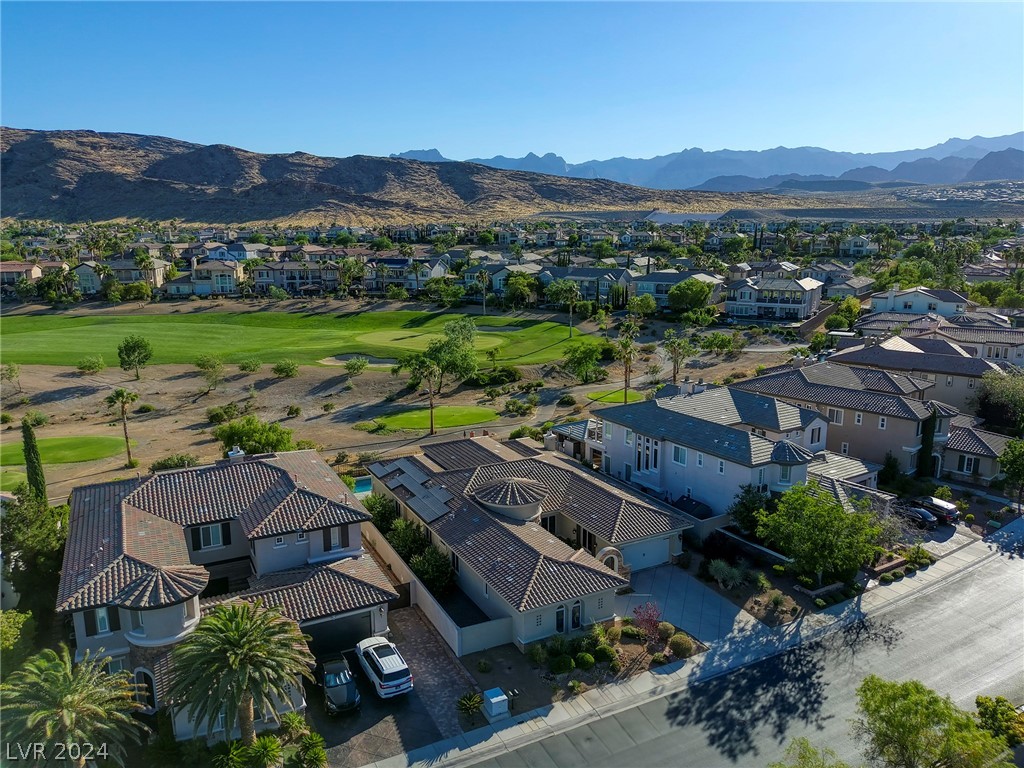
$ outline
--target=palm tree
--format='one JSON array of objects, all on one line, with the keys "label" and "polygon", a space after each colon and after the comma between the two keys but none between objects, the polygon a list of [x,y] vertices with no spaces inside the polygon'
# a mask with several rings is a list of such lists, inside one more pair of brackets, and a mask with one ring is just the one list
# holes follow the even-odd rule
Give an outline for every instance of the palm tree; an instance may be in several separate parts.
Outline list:
[{"label": "palm tree", "polygon": [[420,278],[429,272],[427,266],[421,262],[412,261],[411,270],[415,280],[415,288],[417,295],[420,293]]},{"label": "palm tree", "polygon": [[127,455],[127,463],[130,467],[133,465],[128,428],[127,414],[128,406],[138,400],[139,395],[123,388],[119,388],[106,397],[105,401],[108,407],[111,408],[118,406],[120,410]]},{"label": "palm tree", "polygon": [[640,354],[640,350],[632,337],[628,336],[620,336],[616,344],[616,354],[623,363],[624,369],[624,377],[623,402],[625,405],[628,401],[628,393],[631,381],[632,370],[633,364]]},{"label": "palm tree", "polygon": [[228,733],[239,723],[242,743],[249,747],[256,741],[255,706],[268,713],[275,710],[274,698],[285,704],[291,700],[290,689],[297,685],[300,677],[312,678],[310,669],[314,661],[298,625],[275,608],[265,608],[260,601],[219,605],[199,622],[195,630],[173,650],[174,677],[167,696],[186,707],[190,719],[196,724],[203,722],[212,727],[223,711]]},{"label": "palm tree", "polygon": [[572,339],[573,323],[573,315],[575,304],[582,300],[582,297],[578,283],[565,278],[552,281],[545,289],[545,296],[550,301],[562,305],[568,305],[569,311],[569,338]]},{"label": "palm tree", "polygon": [[[50,751],[55,744],[105,744],[109,759],[118,765],[125,766],[125,743],[139,743],[148,729],[132,717],[131,713],[144,707],[136,698],[138,690],[127,671],[109,675],[105,669],[110,658],[85,652],[83,660],[76,665],[67,646],[62,643],[58,652],[48,648],[32,657],[5,682],[1,709],[4,716],[5,738],[8,742],[45,743]],[[86,766],[86,754],[74,759],[74,765]]]},{"label": "palm tree", "polygon": [[477,273],[475,279],[481,289],[483,302],[483,314],[486,315],[486,303],[487,293],[490,282],[490,274],[485,268],[481,267]]}]

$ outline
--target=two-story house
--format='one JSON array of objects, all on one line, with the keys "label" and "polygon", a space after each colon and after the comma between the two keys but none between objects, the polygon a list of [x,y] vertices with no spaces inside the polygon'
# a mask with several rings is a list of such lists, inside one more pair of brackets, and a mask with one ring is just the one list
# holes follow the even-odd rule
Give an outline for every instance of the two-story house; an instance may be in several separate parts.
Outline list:
[{"label": "two-story house", "polygon": [[768,320],[802,320],[811,317],[820,307],[822,283],[811,278],[754,278],[748,277],[729,284],[726,291],[725,302],[726,313],[733,317]]},{"label": "two-story house", "polygon": [[966,312],[976,305],[968,301],[966,296],[951,290],[919,287],[900,291],[897,285],[884,292],[872,294],[870,310],[872,313],[881,312],[891,312],[917,314],[932,313],[943,317]]},{"label": "two-story house", "polygon": [[[236,449],[230,459],[210,465],[74,488],[71,496],[68,535],[57,599],[57,612],[72,617],[78,659],[86,650],[110,656],[110,671],[128,670],[140,686],[140,700],[148,713],[168,707],[166,695],[173,676],[170,651],[196,627],[205,611],[227,600],[259,601],[278,608],[312,638],[313,652],[336,652],[353,647],[361,638],[387,632],[387,604],[399,596],[374,560],[362,551],[360,525],[370,517],[329,466],[313,450],[247,457]],[[232,723],[192,723],[183,710],[171,710],[176,738],[230,739],[238,729]],[[276,701],[276,712],[263,712],[258,728],[275,728],[278,714],[306,706],[298,680],[288,701]]]},{"label": "two-story house", "polygon": [[567,279],[576,283],[579,287],[583,300],[600,301],[605,302],[609,301],[612,287],[617,285],[622,287],[628,291],[631,279],[631,273],[626,268],[613,268],[577,267],[545,267],[538,274],[540,282],[545,286],[558,279]]},{"label": "two-story house", "polygon": [[876,255],[879,250],[879,246],[872,241],[870,237],[863,235],[855,235],[845,239],[840,243],[839,250],[840,256],[855,258],[861,258]]},{"label": "two-story house", "polygon": [[915,335],[928,338],[943,339],[955,343],[974,357],[1001,363],[1007,362],[1019,366],[1024,365],[1024,328],[1006,328],[993,325],[960,325],[953,323],[947,323],[934,328],[922,329]]},{"label": "two-story house", "polygon": [[43,273],[41,267],[33,262],[15,261],[0,261],[0,286],[8,287],[12,287],[23,279],[33,283],[40,279]]},{"label": "two-story house", "polygon": [[246,277],[242,263],[245,259],[228,260],[207,260],[193,264],[191,274],[192,292],[199,296],[224,295],[234,295],[239,293],[239,286]]},{"label": "two-story house", "polygon": [[659,271],[644,275],[634,276],[631,281],[631,292],[635,295],[649,295],[654,298],[658,307],[662,309],[669,307],[668,294],[674,286],[689,279],[694,279],[710,285],[712,289],[708,302],[711,306],[717,304],[721,299],[723,280],[709,273],[689,271],[685,272],[667,271]]}]

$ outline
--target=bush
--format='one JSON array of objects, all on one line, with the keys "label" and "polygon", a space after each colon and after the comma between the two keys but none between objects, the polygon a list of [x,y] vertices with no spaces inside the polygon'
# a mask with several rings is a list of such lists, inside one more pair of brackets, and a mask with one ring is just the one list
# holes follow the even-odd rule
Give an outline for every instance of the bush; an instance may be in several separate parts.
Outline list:
[{"label": "bush", "polygon": [[297,417],[301,415],[301,408],[298,404],[293,404],[288,407],[287,412],[287,416],[291,418]]},{"label": "bush", "polygon": [[300,756],[302,768],[326,768],[329,764],[328,756],[324,747],[316,747],[308,750]]},{"label": "bush", "polygon": [[911,575],[916,572],[917,566],[911,563],[909,563],[904,566],[904,571],[905,575]]},{"label": "bush", "polygon": [[964,521],[968,524],[972,524],[975,520],[975,515],[969,513],[964,516]]},{"label": "bush", "polygon": [[572,406],[577,404],[577,400],[573,395],[569,394],[565,394],[557,400],[557,405],[565,407]]},{"label": "bush", "polygon": [[553,674],[564,674],[572,671],[575,667],[575,663],[572,657],[568,655],[562,655],[551,658],[549,665],[549,671]]},{"label": "bush", "polygon": [[807,589],[814,589],[816,585],[814,579],[809,576],[805,575],[801,575],[797,577],[797,582],[802,586]]},{"label": "bush", "polygon": [[583,682],[575,679],[568,682],[568,686],[574,695],[577,695],[581,693],[583,689]]},{"label": "bush", "polygon": [[250,373],[258,372],[262,366],[262,362],[260,358],[255,357],[251,357],[243,360],[239,363],[238,367],[241,372]]},{"label": "bush", "polygon": [[785,602],[785,595],[778,591],[770,600],[770,604],[773,609],[777,611],[781,610],[784,606]]},{"label": "bush", "polygon": [[516,439],[525,437],[529,437],[539,442],[542,442],[544,437],[544,433],[541,429],[524,425],[525,426],[518,427],[509,434],[510,439]]},{"label": "bush", "polygon": [[932,495],[936,498],[946,501],[952,501],[952,490],[947,486],[941,486],[936,488]]},{"label": "bush", "polygon": [[163,459],[156,461],[150,465],[150,472],[155,472],[163,470],[185,468],[196,466],[199,464],[199,458],[193,454],[183,453],[172,454]]},{"label": "bush", "polygon": [[483,673],[488,673],[492,671],[493,667],[489,661],[485,659],[480,659],[477,663],[477,668],[478,672]]},{"label": "bush", "polygon": [[642,640],[646,640],[646,635],[640,628],[632,625],[622,627],[622,636],[633,639]]},{"label": "bush", "polygon": [[281,732],[286,742],[296,742],[309,732],[309,727],[306,722],[303,714],[299,712],[286,712],[280,718]]},{"label": "bush", "polygon": [[772,583],[763,572],[757,572],[754,577],[758,592],[763,594],[772,588]]},{"label": "bush", "polygon": [[575,658],[575,664],[577,668],[585,671],[591,669],[595,663],[595,657],[589,653],[585,652],[579,652]]},{"label": "bush", "polygon": [[510,414],[516,416],[524,416],[528,415],[533,411],[533,407],[529,403],[511,398],[505,402],[505,410]]},{"label": "bush", "polygon": [[621,670],[621,662],[616,658],[610,662],[609,667],[609,671],[614,674],[618,674]]},{"label": "bush", "polygon": [[324,749],[326,745],[323,736],[315,732],[311,732],[303,737],[300,744],[299,753],[303,756],[313,750],[318,749]]},{"label": "bush", "polygon": [[883,584],[889,584],[893,582],[894,578],[890,573],[883,573],[879,578],[879,582]]},{"label": "bush", "polygon": [[674,657],[679,658],[686,658],[693,654],[694,647],[692,641],[689,636],[683,633],[679,633],[672,636],[668,642],[668,647]]},{"label": "bush", "polygon": [[239,416],[240,412],[238,406],[234,403],[229,403],[223,406],[217,406],[207,409],[206,414],[207,420],[216,425],[222,424],[232,420]]},{"label": "bush", "polygon": [[27,422],[30,426],[35,427],[44,426],[48,424],[50,420],[49,416],[37,410],[29,410],[23,418],[23,422]]},{"label": "bush", "polygon": [[457,708],[460,713],[468,717],[472,721],[481,708],[483,703],[482,695],[471,690],[457,699]]},{"label": "bush", "polygon": [[13,417],[8,412],[0,413],[0,424],[8,424],[13,421]]},{"label": "bush", "polygon": [[815,606],[820,609],[825,608],[827,604],[825,600],[821,598],[816,598],[814,601]]},{"label": "bush", "polygon": [[344,366],[347,373],[351,376],[357,376],[364,372],[368,366],[369,362],[368,358],[360,356],[355,356],[346,361]]},{"label": "bush", "polygon": [[565,655],[568,649],[568,644],[564,637],[560,636],[554,636],[549,642],[547,646],[547,652],[549,657],[553,658],[559,656]]},{"label": "bush", "polygon": [[249,763],[252,768],[275,768],[282,762],[283,754],[281,743],[277,737],[269,734],[265,734],[258,737],[252,746],[247,749]]},{"label": "bush", "polygon": [[298,376],[298,365],[296,362],[289,360],[282,360],[273,366],[272,370],[275,375],[280,378],[292,378]]},{"label": "bush", "polygon": [[606,634],[606,641],[613,645],[617,644],[620,642],[622,634],[622,628],[614,626],[607,629]]},{"label": "bush", "polygon": [[667,663],[668,659],[666,655],[662,652],[657,652],[652,655],[651,659],[651,663],[660,665]]},{"label": "bush", "polygon": [[474,375],[465,380],[465,385],[473,387],[500,387],[518,381],[522,378],[522,374],[516,367],[509,365],[500,365],[490,370],[484,371],[479,371]]},{"label": "bush", "polygon": [[140,404],[136,410],[136,412],[141,414],[150,413],[156,411],[156,407],[150,404]]},{"label": "bush", "polygon": [[542,666],[547,662],[548,654],[542,643],[538,643],[531,646],[527,651],[527,655],[531,662],[536,666]]},{"label": "bush", "polygon": [[80,360],[77,365],[78,371],[82,373],[96,373],[105,369],[106,365],[101,354],[93,356],[88,356]]},{"label": "bush", "polygon": [[905,571],[901,569],[898,569],[891,572],[892,577],[896,580],[902,579],[905,575]]},{"label": "bush", "polygon": [[610,662],[617,658],[617,655],[614,649],[608,645],[598,645],[594,650],[592,655],[595,662],[599,663]]},{"label": "bush", "polygon": [[675,634],[676,629],[674,625],[669,622],[662,621],[658,624],[657,631],[659,639],[666,641]]}]

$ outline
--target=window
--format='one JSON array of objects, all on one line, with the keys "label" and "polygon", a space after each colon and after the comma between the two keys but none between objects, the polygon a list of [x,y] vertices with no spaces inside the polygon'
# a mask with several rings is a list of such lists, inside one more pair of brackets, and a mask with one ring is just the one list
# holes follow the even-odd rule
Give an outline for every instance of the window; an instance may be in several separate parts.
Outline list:
[{"label": "window", "polygon": [[201,549],[205,549],[219,547],[223,546],[222,528],[221,524],[215,524],[213,525],[207,525],[203,526],[199,529],[200,533]]},{"label": "window", "polygon": [[565,606],[559,606],[556,610],[556,632],[561,633],[565,631]]},{"label": "window", "polygon": [[428,544],[433,544],[433,536],[432,532],[430,528],[425,528],[425,538]]},{"label": "window", "polygon": [[946,386],[948,387],[952,387],[953,385],[953,376],[947,376],[946,381]]},{"label": "window", "polygon": [[764,484],[765,471],[763,467],[758,470],[758,478],[757,483],[759,487]]},{"label": "window", "polygon": [[542,627],[543,623],[543,614],[537,614],[535,618],[535,626],[538,627]]},{"label": "window", "polygon": [[781,465],[780,468],[780,482],[783,484],[789,484],[791,481],[791,467],[788,465]]},{"label": "window", "polygon": [[859,412],[855,412],[855,424],[859,426],[863,423],[863,413]]},{"label": "window", "polygon": [[840,409],[828,408],[827,413],[829,420],[837,425],[842,425],[843,421],[844,411]]},{"label": "window", "polygon": [[196,617],[195,608],[195,604],[191,598],[183,604],[183,613],[185,621],[193,621]]},{"label": "window", "polygon": [[687,448],[677,445],[673,447],[673,462],[682,466],[686,466],[687,460]]},{"label": "window", "polygon": [[725,463],[723,460],[719,460],[718,463],[718,474],[723,475],[724,475],[725,471]]},{"label": "window", "polygon": [[452,568],[455,573],[460,573],[460,561],[458,556],[453,552],[451,552],[451,564]]},{"label": "window", "polygon": [[155,708],[156,701],[155,696],[155,687],[152,674],[145,670],[140,669],[135,672],[135,682],[137,687],[135,696],[136,700],[146,708],[151,710]]},{"label": "window", "polygon": [[131,630],[136,632],[144,629],[144,619],[141,611],[132,610],[130,613],[130,618]]},{"label": "window", "polygon": [[840,451],[842,455],[848,455],[849,451],[849,444],[848,442],[844,442],[842,443],[841,444],[841,451]]},{"label": "window", "polygon": [[98,608],[84,612],[85,631],[86,637],[92,637],[120,631],[119,612],[117,608],[109,609],[106,605]]},{"label": "window", "polygon": [[572,606],[571,615],[571,629],[576,630],[581,628],[582,624],[582,606],[581,601],[577,600]]},{"label": "window", "polygon": [[286,543],[283,536],[275,536],[274,547],[276,548],[285,547]]},{"label": "window", "polygon": [[596,543],[597,543],[595,534],[583,528],[579,528],[578,540],[581,547],[582,547],[588,551],[593,555],[596,551]]},{"label": "window", "polygon": [[933,302],[928,302],[927,307],[929,312],[937,311],[937,303]]},{"label": "window", "polygon": [[973,473],[976,467],[975,464],[976,460],[975,457],[970,457],[962,455],[962,454],[958,456],[958,462],[957,471],[959,472],[968,474]]},{"label": "window", "polygon": [[605,598],[601,597],[597,599],[597,610],[603,610],[604,599]]},{"label": "window", "polygon": [[556,533],[556,515],[550,515],[541,518],[541,524],[542,528],[550,533]]},{"label": "window", "polygon": [[126,670],[126,657],[116,659],[111,659],[106,666],[106,670],[107,674],[114,675]]},{"label": "window", "polygon": [[887,418],[884,416],[880,416],[879,419],[878,428],[881,430],[885,430],[887,426]]},{"label": "window", "polygon": [[703,467],[704,465],[704,454],[699,452],[697,454],[697,466],[699,467]]},{"label": "window", "polygon": [[226,719],[226,715],[224,712],[220,712],[215,721],[213,729],[214,732],[221,732],[225,730]]},{"label": "window", "polygon": [[904,301],[903,303],[903,307],[905,310],[909,310],[913,308],[913,303],[910,301]]},{"label": "window", "polygon": [[969,378],[968,381],[968,388],[974,389],[975,385],[975,381],[973,378]]},{"label": "window", "polygon": [[296,532],[296,541],[297,543],[301,542],[305,542],[307,539],[306,532],[301,530]]},{"label": "window", "polygon": [[323,544],[324,550],[328,552],[347,548],[349,545],[349,526],[344,525],[342,526],[334,526],[330,528],[324,529],[324,539]]},{"label": "window", "polygon": [[659,441],[648,437],[636,435],[636,467],[638,471],[656,471],[658,467]]},{"label": "window", "polygon": [[634,434],[633,431],[627,428],[625,431],[624,439],[626,445],[632,445],[633,443]]},{"label": "window", "polygon": [[811,432],[811,438],[810,442],[813,444],[820,442],[821,436],[821,427],[814,427]]}]

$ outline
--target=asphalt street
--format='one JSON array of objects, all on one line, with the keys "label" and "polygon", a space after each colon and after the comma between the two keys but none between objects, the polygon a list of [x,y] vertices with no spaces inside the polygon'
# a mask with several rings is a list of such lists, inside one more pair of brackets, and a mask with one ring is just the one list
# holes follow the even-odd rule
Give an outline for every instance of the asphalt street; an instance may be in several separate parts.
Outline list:
[{"label": "asphalt street", "polygon": [[855,716],[855,690],[865,676],[872,673],[887,679],[917,679],[969,709],[977,694],[1004,695],[1017,704],[1024,703],[1024,560],[1006,551],[1000,555],[825,638],[739,670],[722,675],[476,764],[506,768],[562,768],[610,766],[674,767],[762,766],[781,758],[791,738],[805,736],[818,745],[832,747],[840,757],[854,764],[863,764],[861,749],[851,736],[850,722]]}]

